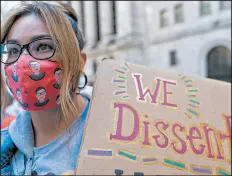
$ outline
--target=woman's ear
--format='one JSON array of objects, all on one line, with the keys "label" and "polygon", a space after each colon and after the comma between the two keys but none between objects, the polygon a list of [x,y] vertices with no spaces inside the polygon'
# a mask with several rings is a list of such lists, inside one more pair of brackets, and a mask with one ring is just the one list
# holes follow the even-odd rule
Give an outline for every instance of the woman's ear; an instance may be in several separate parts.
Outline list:
[{"label": "woman's ear", "polygon": [[85,52],[81,52],[82,61],[83,61],[82,63],[82,67],[83,69],[87,61],[87,56]]}]

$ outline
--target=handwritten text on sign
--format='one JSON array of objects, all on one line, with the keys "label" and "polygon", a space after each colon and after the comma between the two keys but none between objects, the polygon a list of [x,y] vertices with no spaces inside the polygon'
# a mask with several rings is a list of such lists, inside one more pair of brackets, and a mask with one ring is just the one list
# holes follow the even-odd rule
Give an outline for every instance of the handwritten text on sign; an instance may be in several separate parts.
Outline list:
[{"label": "handwritten text on sign", "polygon": [[125,175],[132,174],[136,175],[167,174],[203,174],[230,175],[231,161],[231,107],[229,99],[230,95],[230,84],[207,79],[203,78],[191,77],[182,73],[177,74],[125,62],[117,61],[106,61],[100,63],[98,77],[95,86],[92,102],[89,114],[87,126],[85,130],[85,136],[81,151],[77,170],[79,174],[98,174],[102,175],[106,174]]},{"label": "handwritten text on sign", "polygon": [[[140,143],[141,147],[146,147],[144,148],[155,146],[159,148],[167,148],[171,147],[172,150],[178,154],[184,154],[190,149],[195,155],[199,155],[206,158],[219,160],[227,162],[226,156],[231,156],[231,115],[222,114],[220,118],[224,123],[226,131],[221,131],[210,125],[206,123],[200,123],[200,125],[195,125],[187,126],[178,122],[179,123],[171,123],[167,121],[161,120],[150,121],[149,116],[145,114],[142,118],[139,114],[133,107],[126,103],[116,103],[115,101],[114,106],[116,113],[116,130],[110,134],[110,140],[114,141],[125,142],[135,142],[138,140],[143,139]],[[157,98],[160,92],[163,98],[161,105],[165,106],[174,107],[179,107],[175,102],[168,102],[168,95],[171,96],[172,92],[168,91],[168,86],[177,86],[175,81],[169,81],[160,79],[155,79],[155,87],[153,91],[148,88],[143,89],[142,74],[132,74],[133,76],[137,92],[137,100],[140,102],[147,102],[146,98],[150,99],[150,103],[157,103]],[[131,120],[133,121],[133,127],[130,135],[124,135],[122,126],[123,122],[125,111],[131,112],[132,116]],[[230,154],[225,154],[222,144],[226,140]],[[151,134],[152,128],[156,128],[159,134]],[[175,139],[170,139],[170,136],[175,136]],[[216,145],[213,145],[213,139],[216,143]],[[161,86],[163,86],[163,91],[161,91]],[[172,133],[172,135],[168,134]]]}]

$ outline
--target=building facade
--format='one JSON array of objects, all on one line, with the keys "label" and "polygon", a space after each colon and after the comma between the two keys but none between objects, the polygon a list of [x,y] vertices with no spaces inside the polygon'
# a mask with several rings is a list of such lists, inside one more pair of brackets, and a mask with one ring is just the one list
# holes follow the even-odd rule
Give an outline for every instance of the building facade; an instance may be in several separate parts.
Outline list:
[{"label": "building facade", "polygon": [[63,1],[72,5],[78,15],[79,25],[86,41],[84,51],[87,53],[88,59],[85,71],[88,76],[90,85],[94,83],[97,66],[101,59],[106,58],[118,59],[144,65],[150,67],[177,72],[182,72],[187,74],[216,79],[231,82],[231,1]]},{"label": "building facade", "polygon": [[80,27],[86,39],[85,51],[87,52],[89,60],[86,69],[86,71],[93,82],[97,64],[103,57],[110,57],[156,68],[177,72],[183,72],[188,74],[231,82],[231,1],[104,1],[72,1],[71,4],[75,9],[79,17]]}]

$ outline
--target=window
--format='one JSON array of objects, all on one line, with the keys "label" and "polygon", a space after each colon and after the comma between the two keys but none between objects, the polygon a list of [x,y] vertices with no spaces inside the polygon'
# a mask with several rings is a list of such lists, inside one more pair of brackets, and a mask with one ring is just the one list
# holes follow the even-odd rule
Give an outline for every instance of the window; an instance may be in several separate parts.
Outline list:
[{"label": "window", "polygon": [[231,54],[230,50],[222,46],[220,46],[213,48],[208,54],[207,58],[208,64],[208,78],[210,78],[224,81],[231,82]]},{"label": "window", "polygon": [[172,50],[174,51],[170,51],[169,56],[170,54],[170,65],[173,66],[177,64],[176,53],[176,51]]},{"label": "window", "polygon": [[168,16],[166,15],[168,15],[166,10],[162,10],[160,13],[160,24],[161,28],[166,27],[168,24]]},{"label": "window", "polygon": [[111,1],[112,9],[112,25],[113,31],[112,29],[112,34],[116,34],[117,33],[117,29],[116,26],[117,28],[116,23],[116,6],[115,1]]},{"label": "window", "polygon": [[183,5],[179,4],[180,5],[176,5],[174,10],[175,12],[175,21],[176,23],[180,23],[184,21],[183,12]]},{"label": "window", "polygon": [[219,9],[222,10],[231,9],[231,1],[219,1],[220,5],[219,3]]},{"label": "window", "polygon": [[85,11],[84,7],[85,9],[84,5],[85,1],[80,1],[81,10],[80,14],[81,12],[81,23],[82,27],[81,25],[83,35],[85,36]]},{"label": "window", "polygon": [[211,4],[210,3],[212,2],[208,1],[202,1],[198,2],[200,3],[200,15],[202,16],[207,15],[211,13]]}]

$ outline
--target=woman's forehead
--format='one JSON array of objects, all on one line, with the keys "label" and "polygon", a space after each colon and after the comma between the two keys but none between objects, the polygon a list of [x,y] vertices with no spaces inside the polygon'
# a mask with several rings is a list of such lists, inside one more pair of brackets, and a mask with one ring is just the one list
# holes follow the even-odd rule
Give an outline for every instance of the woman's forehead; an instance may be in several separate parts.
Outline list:
[{"label": "woman's forehead", "polygon": [[13,25],[11,28],[7,37],[7,41],[12,41],[16,42],[20,44],[24,44],[29,42],[36,38],[37,37],[43,35],[49,35],[49,32],[46,26],[39,16],[34,15],[36,14],[31,14],[19,18]]}]

